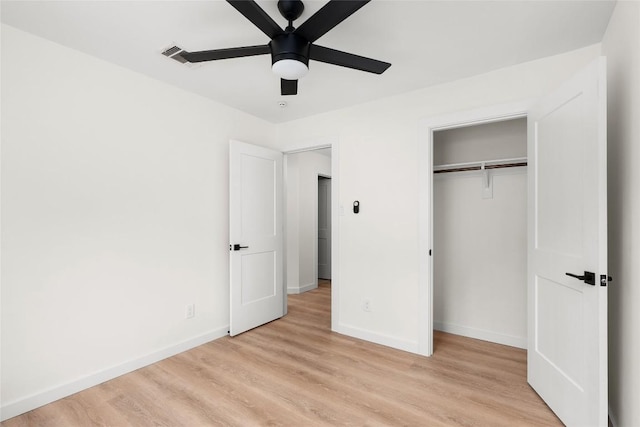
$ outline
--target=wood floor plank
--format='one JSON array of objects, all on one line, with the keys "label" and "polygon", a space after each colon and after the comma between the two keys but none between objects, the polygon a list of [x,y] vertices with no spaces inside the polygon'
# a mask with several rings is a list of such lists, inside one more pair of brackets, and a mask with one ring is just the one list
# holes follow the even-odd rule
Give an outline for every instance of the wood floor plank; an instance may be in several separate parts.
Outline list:
[{"label": "wood floor plank", "polygon": [[558,426],[562,424],[526,382],[526,351],[510,347],[443,333],[435,333],[434,355],[428,358],[355,339],[330,331],[331,288],[329,283],[321,282],[318,289],[299,295],[289,295],[288,316],[235,337],[225,337],[214,341],[3,422],[2,427],[45,426],[334,426]]}]

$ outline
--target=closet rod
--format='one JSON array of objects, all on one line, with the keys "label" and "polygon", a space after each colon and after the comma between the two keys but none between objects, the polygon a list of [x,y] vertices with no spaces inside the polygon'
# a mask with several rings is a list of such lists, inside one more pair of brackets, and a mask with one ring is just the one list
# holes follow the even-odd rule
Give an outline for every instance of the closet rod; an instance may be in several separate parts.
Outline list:
[{"label": "closet rod", "polygon": [[488,161],[464,163],[434,166],[433,174],[440,173],[458,172],[471,171],[479,171],[483,170],[496,169],[527,166],[527,158],[517,158],[515,159],[492,160]]}]

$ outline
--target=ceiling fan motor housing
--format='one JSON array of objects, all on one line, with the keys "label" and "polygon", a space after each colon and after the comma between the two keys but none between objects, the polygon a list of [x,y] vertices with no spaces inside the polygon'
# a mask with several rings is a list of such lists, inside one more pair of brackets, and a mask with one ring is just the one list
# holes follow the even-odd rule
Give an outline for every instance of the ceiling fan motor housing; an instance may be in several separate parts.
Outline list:
[{"label": "ceiling fan motor housing", "polygon": [[294,33],[284,33],[273,38],[269,44],[271,50],[272,64],[284,59],[292,59],[304,63],[308,68],[310,44],[306,39]]}]

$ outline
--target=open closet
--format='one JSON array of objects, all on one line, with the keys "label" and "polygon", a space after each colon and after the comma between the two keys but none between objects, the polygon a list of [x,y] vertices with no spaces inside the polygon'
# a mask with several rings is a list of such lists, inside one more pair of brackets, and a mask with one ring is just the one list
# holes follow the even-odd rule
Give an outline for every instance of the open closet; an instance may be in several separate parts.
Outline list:
[{"label": "open closet", "polygon": [[450,129],[434,132],[433,157],[433,257],[434,329],[522,348],[526,348],[527,334],[527,129],[526,117],[509,120]]}]

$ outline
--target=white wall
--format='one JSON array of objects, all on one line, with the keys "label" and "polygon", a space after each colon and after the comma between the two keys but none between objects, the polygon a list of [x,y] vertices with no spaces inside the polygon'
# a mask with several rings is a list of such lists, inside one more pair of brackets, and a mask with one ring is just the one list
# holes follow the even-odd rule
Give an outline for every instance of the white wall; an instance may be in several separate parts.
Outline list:
[{"label": "white wall", "polygon": [[286,173],[287,189],[287,214],[286,218],[287,226],[287,271],[286,284],[288,293],[295,294],[307,291],[317,287],[317,217],[318,195],[318,176],[331,177],[331,158],[313,151],[287,154],[287,169]]},{"label": "white wall", "polygon": [[618,1],[603,41],[603,50],[608,62],[608,165],[609,264],[609,273],[614,279],[609,288],[609,391],[610,413],[615,426],[640,426],[640,314],[640,281],[637,276],[640,263],[640,117],[640,2]]},{"label": "white wall", "polygon": [[[228,265],[228,140],[232,138],[260,144],[273,144],[276,127],[251,116],[3,25],[2,30],[2,273],[2,418],[8,417],[155,360],[226,334],[229,320]],[[185,304],[196,303],[196,318],[185,320]]]},{"label": "white wall", "polygon": [[[421,120],[437,115],[515,101],[540,96],[558,85],[600,54],[600,45],[595,45],[577,51],[503,69],[459,81],[432,87],[370,103],[278,125],[278,145],[282,150],[294,149],[301,139],[334,138],[333,154],[338,156],[339,202],[345,213],[340,219],[339,283],[337,287],[339,305],[334,307],[333,320],[337,331],[410,351],[418,351],[419,313],[427,308],[418,306],[419,287],[418,220],[418,147],[420,143],[418,126]],[[355,199],[361,202],[360,214],[354,216],[350,207]],[[371,300],[371,312],[361,310],[364,298]]]},{"label": "white wall", "polygon": [[[433,181],[434,239],[433,243],[434,289],[434,329],[524,348],[527,342],[527,182],[526,167],[496,169],[489,172],[493,190],[493,198],[483,198],[484,177],[482,172],[456,172],[435,174]],[[434,132],[434,164],[446,164],[485,160],[526,157],[527,145],[526,119],[512,120]]]}]

